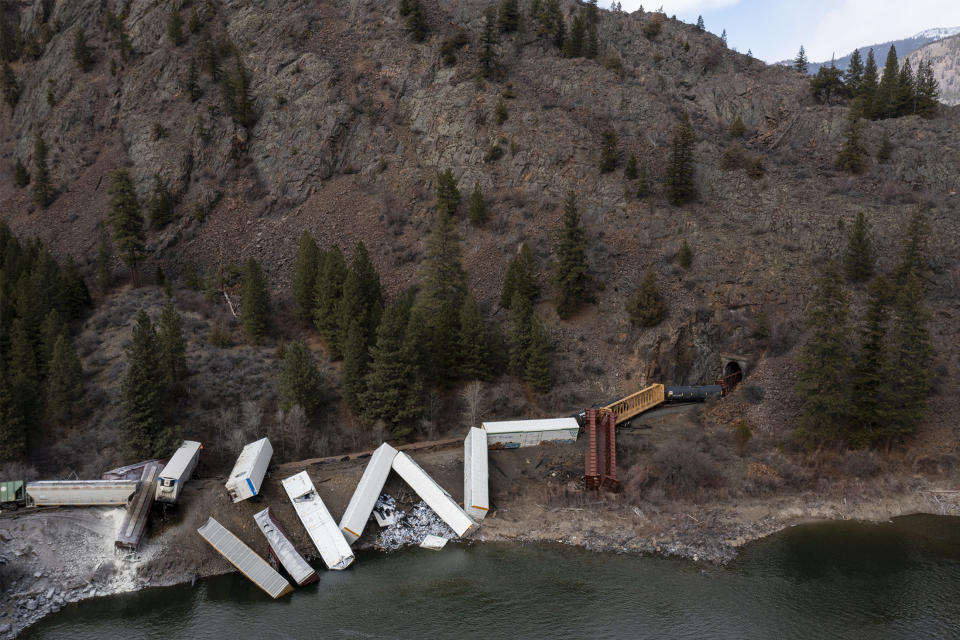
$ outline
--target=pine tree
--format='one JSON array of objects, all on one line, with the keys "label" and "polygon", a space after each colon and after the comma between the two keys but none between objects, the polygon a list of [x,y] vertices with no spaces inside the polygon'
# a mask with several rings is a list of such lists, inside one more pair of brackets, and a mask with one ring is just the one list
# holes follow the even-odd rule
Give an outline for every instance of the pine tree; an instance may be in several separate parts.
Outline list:
[{"label": "pine tree", "polygon": [[378,328],[376,342],[371,351],[370,370],[366,378],[366,388],[363,395],[364,418],[371,423],[381,420],[391,427],[393,438],[406,438],[412,431],[413,422],[422,414],[421,396],[423,391],[423,384],[418,370],[412,341],[407,339],[413,300],[412,292],[407,292],[385,310],[381,324]]},{"label": "pine tree", "polygon": [[924,283],[930,269],[928,250],[928,241],[930,233],[929,223],[922,209],[918,208],[911,215],[905,235],[905,243],[901,255],[901,259],[895,273],[895,281],[898,287],[904,287],[911,276]]},{"label": "pine tree", "polygon": [[646,328],[658,325],[666,318],[668,311],[667,305],[656,283],[656,275],[652,267],[648,268],[640,285],[628,304],[627,310],[633,323],[640,327]]},{"label": "pine tree", "polygon": [[533,308],[529,299],[518,292],[515,293],[510,305],[510,314],[511,334],[509,356],[509,367],[516,375],[522,375],[526,371],[530,345],[532,337],[532,328]]},{"label": "pine tree", "polygon": [[588,59],[595,59],[599,53],[599,43],[596,22],[592,22],[587,26],[586,35],[583,47],[583,55]]},{"label": "pine tree", "polygon": [[460,310],[467,292],[466,276],[461,263],[460,240],[454,228],[452,217],[439,210],[430,235],[427,240],[426,255],[422,264],[423,286],[412,311],[415,342],[421,373],[427,383],[446,384],[456,377]]},{"label": "pine tree", "polygon": [[864,282],[872,275],[874,262],[869,225],[862,211],[857,216],[849,237],[843,265],[847,280],[851,282]]},{"label": "pine tree", "polygon": [[549,336],[541,320],[533,314],[530,324],[530,339],[528,347],[524,372],[524,381],[535,391],[542,394],[550,390],[551,384],[549,369],[550,363],[550,352],[551,348]]},{"label": "pine tree", "polygon": [[565,58],[575,58],[583,56],[584,43],[586,32],[586,24],[581,12],[574,17],[569,36],[564,40],[562,53]]},{"label": "pine tree", "polygon": [[860,83],[859,91],[856,97],[859,98],[861,117],[868,119],[875,119],[878,114],[877,92],[878,90],[878,70],[874,56],[873,49],[869,49],[861,82]]},{"label": "pine tree", "polygon": [[28,446],[32,430],[38,426],[39,418],[42,413],[42,391],[39,367],[36,356],[36,348],[22,318],[17,317],[11,322],[9,356],[6,366],[11,395],[17,406],[17,415],[22,417],[28,436]]},{"label": "pine tree", "polygon": [[437,199],[437,210],[442,213],[451,216],[455,216],[460,201],[461,195],[457,187],[457,181],[449,167],[444,171],[438,172],[437,177],[436,195]]},{"label": "pine tree", "polygon": [[315,282],[312,320],[334,358],[342,354],[340,339],[340,307],[343,296],[343,289],[347,274],[347,266],[339,246],[334,245],[331,249],[319,255],[317,262],[317,274]]},{"label": "pine tree", "polygon": [[77,265],[72,256],[68,256],[61,272],[60,285],[60,306],[65,316],[72,321],[79,320],[84,310],[92,304],[90,294],[86,284],[79,272]]},{"label": "pine tree", "polygon": [[518,293],[532,303],[539,295],[539,287],[537,283],[538,271],[535,258],[527,243],[523,243],[518,251],[509,262],[500,299],[500,306],[510,310],[514,295]]},{"label": "pine tree", "polygon": [[891,417],[889,399],[886,395],[885,378],[889,371],[889,365],[887,361],[886,342],[888,307],[893,285],[882,275],[870,285],[868,307],[860,333],[860,346],[857,360],[852,370],[853,429],[847,438],[851,445],[858,446],[874,444],[877,432],[884,428]]},{"label": "pine tree", "polygon": [[818,102],[829,104],[834,97],[842,95],[845,89],[842,78],[842,72],[837,68],[832,60],[830,66],[821,66],[818,70],[816,75],[810,79],[809,84],[811,93]]},{"label": "pine tree", "polygon": [[890,442],[899,441],[914,433],[923,419],[931,386],[933,354],[928,327],[930,316],[923,302],[924,284],[915,273],[909,272],[902,286],[898,286],[893,308],[893,319],[889,342],[890,348],[889,368],[884,376],[886,383],[884,397],[890,408],[889,419],[885,427],[876,433],[881,441]]},{"label": "pine tree", "polygon": [[925,118],[932,118],[936,116],[939,106],[938,100],[940,93],[939,84],[935,77],[931,62],[928,60],[921,60],[918,66],[916,82],[916,109],[918,114]]},{"label": "pine tree", "polygon": [[576,195],[572,190],[568,195],[564,207],[563,224],[554,246],[554,252],[556,257],[555,280],[558,290],[556,300],[557,312],[561,319],[567,319],[579,309],[585,298],[588,279],[587,273],[586,246],[585,232],[576,205]]},{"label": "pine tree", "polygon": [[241,313],[241,323],[250,340],[256,344],[270,331],[271,305],[266,279],[258,262],[253,258],[249,258],[245,266],[243,277],[243,282],[240,305]]},{"label": "pine tree", "polygon": [[675,128],[667,168],[667,196],[670,203],[677,206],[685,204],[694,200],[697,194],[694,178],[694,160],[693,156],[695,141],[691,124],[688,116],[684,116]]},{"label": "pine tree", "polygon": [[309,324],[313,316],[316,286],[320,254],[317,244],[308,232],[303,231],[301,235],[293,274],[292,291],[295,307],[295,313],[297,320],[303,324]]},{"label": "pine tree", "polygon": [[60,334],[54,344],[48,368],[47,379],[47,391],[46,408],[47,418],[54,423],[63,422],[69,415],[71,406],[83,395],[83,374],[81,364],[74,347],[66,335]]},{"label": "pine tree", "polygon": [[808,62],[804,47],[801,45],[792,67],[798,72],[806,75],[808,72]]},{"label": "pine tree", "polygon": [[[721,37],[722,44],[726,47],[728,43],[728,41],[727,32],[725,28],[722,31],[720,38]],[[805,74],[806,70],[806,67],[804,67],[803,71]],[[801,49],[802,51],[802,46]]]},{"label": "pine tree", "polygon": [[877,90],[877,96],[875,110],[876,117],[883,118],[896,117],[898,102],[898,88],[899,66],[895,46],[891,45],[889,49],[884,68]]},{"label": "pine tree", "polygon": [[363,323],[363,319],[359,317],[353,317],[350,321],[347,329],[342,339],[343,361],[341,372],[344,399],[349,407],[357,414],[363,413],[364,408],[363,400],[366,389],[366,377],[369,370],[370,350],[371,344]]},{"label": "pine tree", "polygon": [[494,121],[498,126],[503,124],[508,119],[509,115],[505,104],[502,97],[499,97],[494,110]]},{"label": "pine tree", "polygon": [[108,219],[113,231],[113,239],[116,243],[121,258],[129,267],[134,286],[140,286],[138,267],[145,245],[145,238],[140,208],[132,178],[126,170],[115,170],[111,175],[111,184],[108,191],[110,197]]},{"label": "pine tree", "polygon": [[848,350],[848,305],[842,289],[839,267],[830,263],[816,282],[811,303],[807,311],[806,328],[809,336],[801,357],[801,368],[796,390],[803,403],[800,421],[802,435],[815,440],[827,441],[843,439],[852,411],[848,388],[851,372],[851,361]]},{"label": "pine tree", "polygon": [[0,75],[0,84],[4,97],[4,101],[13,109],[16,105],[20,96],[20,88],[15,74],[8,63],[4,61]]},{"label": "pine tree", "polygon": [[249,75],[239,53],[235,53],[235,68],[228,84],[232,85],[233,107],[232,112],[236,123],[248,129],[256,124],[257,118],[249,91]]},{"label": "pine tree", "polygon": [[14,170],[14,179],[15,183],[19,188],[23,188],[29,185],[31,179],[28,171],[19,158],[15,161]]},{"label": "pine tree", "polygon": [[481,36],[479,60],[481,65],[481,72],[483,77],[489,79],[495,78],[498,72],[499,64],[496,48],[498,41],[496,22],[496,17],[493,8],[491,7],[484,12],[483,19]]},{"label": "pine tree", "polygon": [[426,18],[425,12],[421,4],[420,0],[401,0],[401,15],[406,17],[406,27],[411,39],[417,42],[423,42],[427,37],[429,30],[429,25]]},{"label": "pine tree", "polygon": [[[360,331],[358,340],[365,359],[368,351],[375,341],[377,328],[380,322],[384,304],[380,278],[371,261],[363,241],[357,243],[351,264],[343,283],[343,291],[338,311],[339,318],[339,344],[344,353],[345,367],[348,356],[348,345],[353,322],[359,322]],[[360,381],[366,373],[365,369],[360,376]]]},{"label": "pine tree", "polygon": [[34,147],[33,156],[34,170],[32,194],[33,203],[40,208],[46,208],[52,202],[53,196],[48,169],[47,162],[48,147],[38,132],[34,139]]},{"label": "pine tree", "polygon": [[634,180],[638,178],[637,159],[635,154],[631,153],[626,163],[624,171],[624,177],[629,180]]},{"label": "pine tree", "polygon": [[153,188],[149,198],[147,207],[150,224],[152,228],[158,229],[162,228],[172,221],[174,210],[174,197],[170,192],[165,182],[157,175],[155,174]]},{"label": "pine tree", "polygon": [[517,0],[501,0],[499,8],[498,24],[501,32],[513,32],[517,30],[521,19],[520,12]]},{"label": "pine tree", "polygon": [[637,197],[642,199],[648,196],[651,191],[648,176],[646,162],[641,161],[638,168],[637,185]]},{"label": "pine tree", "polygon": [[746,129],[745,125],[742,120],[741,116],[738,115],[734,122],[730,125],[729,133],[731,137],[739,139],[744,137],[746,133]]},{"label": "pine tree", "polygon": [[895,105],[893,110],[897,116],[902,116],[915,114],[917,110],[916,90],[916,86],[910,60],[906,59],[901,67],[897,78],[896,95]]},{"label": "pine tree", "polygon": [[95,61],[93,54],[87,44],[84,30],[80,28],[74,33],[73,50],[73,55],[74,61],[79,69],[84,73],[89,72],[93,68]]},{"label": "pine tree", "polygon": [[696,26],[697,30],[702,32],[705,31],[705,24],[702,15],[698,15],[698,20],[697,18]]},{"label": "pine tree", "polygon": [[843,145],[839,154],[837,164],[839,168],[855,174],[863,173],[866,168],[866,151],[861,139],[861,132],[862,126],[857,114],[852,110],[851,111]]},{"label": "pine tree", "polygon": [[161,371],[167,398],[172,399],[180,396],[184,390],[184,383],[188,374],[185,355],[186,345],[182,332],[182,320],[172,301],[168,299],[163,308],[157,331],[158,363]]},{"label": "pine tree", "polygon": [[486,222],[488,215],[487,206],[478,182],[476,182],[469,201],[469,217],[470,221],[473,226],[481,226]]},{"label": "pine tree", "polygon": [[113,254],[109,234],[104,226],[101,225],[99,236],[96,264],[96,283],[98,288],[101,292],[105,292],[111,285],[113,272],[112,267]]},{"label": "pine tree", "polygon": [[186,83],[186,89],[191,101],[192,102],[196,102],[203,94],[199,84],[198,67],[195,56],[191,58],[188,64]]},{"label": "pine tree", "polygon": [[279,393],[281,410],[287,411],[296,406],[302,407],[307,416],[314,416],[323,403],[322,388],[322,377],[309,349],[303,342],[298,340],[287,346],[285,353]]},{"label": "pine tree", "polygon": [[692,265],[694,256],[693,251],[685,239],[684,239],[678,252],[677,256],[678,264],[685,269],[689,269]]},{"label": "pine tree", "polygon": [[184,36],[182,28],[182,18],[180,14],[180,8],[177,2],[172,2],[167,23],[167,35],[173,46],[177,47],[184,43]]},{"label": "pine tree", "polygon": [[600,173],[607,173],[611,172],[616,168],[617,160],[617,138],[615,132],[609,130],[602,133],[601,154],[599,165]]},{"label": "pine tree", "polygon": [[149,316],[141,308],[133,332],[133,339],[127,350],[128,368],[122,383],[122,418],[121,433],[124,444],[129,451],[143,457],[158,457],[169,452],[174,433],[165,425],[164,406],[165,393],[159,359],[157,337]]},{"label": "pine tree", "polygon": [[860,54],[859,49],[855,49],[850,58],[844,77],[844,84],[848,93],[853,96],[859,95],[864,72],[863,62]]},{"label": "pine tree", "polygon": [[468,294],[465,299],[460,309],[458,346],[459,350],[459,376],[466,380],[487,380],[491,374],[491,362],[489,333],[482,313],[473,296]]},{"label": "pine tree", "polygon": [[882,135],[881,142],[876,153],[876,157],[879,161],[884,162],[888,161],[891,157],[894,147],[890,140],[889,135],[885,129]]},{"label": "pine tree", "polygon": [[16,462],[24,459],[27,451],[27,427],[19,403],[14,396],[8,379],[6,366],[0,366],[0,462]]}]

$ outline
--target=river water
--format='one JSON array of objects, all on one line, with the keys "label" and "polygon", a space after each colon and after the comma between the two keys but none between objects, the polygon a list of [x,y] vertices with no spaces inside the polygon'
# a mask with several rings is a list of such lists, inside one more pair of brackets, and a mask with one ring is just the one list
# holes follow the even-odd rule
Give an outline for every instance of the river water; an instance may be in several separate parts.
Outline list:
[{"label": "river water", "polygon": [[242,576],[230,575],[203,581],[195,588],[179,586],[93,600],[71,605],[27,630],[22,638],[86,640],[188,639],[381,638],[734,638],[776,640],[787,638],[960,638],[960,518],[913,516],[882,524],[835,522],[796,526],[748,546],[730,566],[718,567],[671,559],[594,553],[559,546],[449,545],[440,552],[416,549],[388,554],[361,554],[354,567],[344,572],[323,572],[320,583],[302,588],[280,601],[271,601]]}]

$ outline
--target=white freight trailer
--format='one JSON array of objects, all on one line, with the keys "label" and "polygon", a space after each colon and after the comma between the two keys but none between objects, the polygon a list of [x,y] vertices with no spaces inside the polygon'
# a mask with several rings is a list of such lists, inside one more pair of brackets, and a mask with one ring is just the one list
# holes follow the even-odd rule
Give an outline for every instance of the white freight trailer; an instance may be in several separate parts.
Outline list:
[{"label": "white freight trailer", "polygon": [[482,428],[487,434],[488,447],[497,449],[502,448],[513,448],[535,446],[547,442],[554,444],[575,443],[579,432],[579,424],[575,418],[563,418],[494,422],[486,422],[482,424]]},{"label": "white freight trailer", "polygon": [[411,458],[403,452],[398,452],[393,461],[392,467],[401,477],[440,518],[460,537],[464,537],[473,531],[478,525],[459,506],[445,490],[439,485]]},{"label": "white freight trailer", "polygon": [[317,580],[318,574],[303,557],[298,551],[272,516],[269,507],[253,515],[255,521],[266,538],[274,555],[291,577],[301,586]]},{"label": "white freight trailer", "polygon": [[354,560],[354,555],[344,536],[317,492],[315,487],[307,472],[303,471],[282,481],[283,486],[308,534],[319,552],[328,569],[339,570],[347,569]]},{"label": "white freight trailer", "polygon": [[27,482],[26,491],[35,506],[125,506],[139,484],[139,480],[85,480],[81,481],[45,481]]},{"label": "white freight trailer", "polygon": [[192,475],[197,466],[202,445],[195,441],[184,441],[164,467],[157,479],[155,498],[156,502],[176,503],[186,482]]},{"label": "white freight trailer", "polygon": [[484,519],[489,509],[488,466],[487,434],[483,429],[471,427],[464,441],[464,509],[468,515],[478,522]]},{"label": "white freight trailer", "polygon": [[289,582],[285,579],[264,560],[233,534],[211,516],[204,525],[196,530],[217,551],[242,573],[274,599],[290,593],[293,589]]},{"label": "white freight trailer", "polygon": [[353,543],[361,536],[382,489],[390,472],[393,460],[398,451],[388,444],[383,442],[373,453],[367,465],[356,489],[341,519],[339,527],[348,543]]},{"label": "white freight trailer", "polygon": [[267,437],[246,445],[238,458],[225,486],[234,504],[258,494],[272,455],[273,449]]}]

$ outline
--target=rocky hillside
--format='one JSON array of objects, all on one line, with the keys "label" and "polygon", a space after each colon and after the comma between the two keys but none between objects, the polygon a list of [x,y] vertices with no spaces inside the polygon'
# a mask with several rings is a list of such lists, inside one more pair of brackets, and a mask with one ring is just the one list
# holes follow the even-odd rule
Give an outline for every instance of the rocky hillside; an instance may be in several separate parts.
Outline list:
[{"label": "rocky hillside", "polygon": [[935,75],[940,85],[941,101],[949,105],[960,105],[960,34],[929,44],[913,52],[908,57],[914,69],[918,62],[923,59],[931,62]]},{"label": "rocky hillside", "polygon": [[[298,237],[308,229],[322,246],[366,243],[391,295],[415,282],[433,212],[436,171],[450,167],[464,193],[479,183],[491,206],[491,220],[481,229],[459,222],[470,285],[489,318],[503,323],[507,315],[497,306],[507,261],[525,240],[538,258],[545,301],[538,308],[555,342],[554,392],[533,399],[507,380],[490,387],[489,415],[554,414],[633,390],[652,378],[680,383],[712,381],[722,370],[724,353],[749,360],[768,400],[748,410],[757,425],[771,434],[790,426],[797,410],[791,387],[803,313],[818,266],[839,255],[857,211],[870,215],[881,270],[894,266],[908,215],[915,205],[928,206],[936,271],[929,286],[940,389],[957,388],[958,342],[960,144],[956,138],[960,112],[949,108],[931,122],[912,117],[864,124],[864,144],[872,155],[886,133],[895,148],[887,164],[868,159],[867,173],[853,177],[834,168],[846,125],[847,107],[814,105],[803,76],[729,51],[717,37],[657,14],[599,12],[599,59],[563,58],[524,13],[522,30],[499,38],[500,79],[479,77],[483,1],[424,2],[430,33],[422,44],[410,40],[395,2],[368,0],[196,0],[182,3],[183,43],[175,46],[168,34],[171,4],[142,0],[37,0],[5,4],[5,18],[32,42],[33,52],[11,65],[21,90],[19,100],[0,120],[2,215],[19,235],[39,235],[58,255],[73,254],[91,275],[99,229],[105,215],[110,171],[127,166],[145,198],[156,175],[169,184],[178,201],[174,223],[148,234],[148,274],[159,265],[178,286],[190,270],[201,273],[254,256],[266,267],[276,300],[287,301]],[[551,303],[552,244],[565,194],[575,191],[587,232],[593,301],[573,319],[560,322]],[[688,113],[696,136],[697,202],[683,207],[669,206],[661,193],[673,126]],[[39,133],[47,142],[56,197],[47,209],[36,209],[14,181],[14,161],[32,167],[33,139]],[[224,73],[241,61],[248,73],[255,123],[241,127],[203,61],[215,47]],[[652,330],[634,328],[625,302],[652,265],[670,308],[668,320]],[[230,381],[228,398],[217,396],[198,380],[185,412],[213,430],[212,411],[236,403],[243,380]],[[727,133],[737,116],[746,124],[745,153],[759,159],[760,172],[722,169],[723,152],[740,143]],[[938,397],[926,433],[947,448],[956,446],[953,398]],[[630,152],[643,161],[655,193],[641,200],[621,169]],[[202,353],[214,347],[199,339],[190,341],[191,360],[216,365],[215,375],[236,375],[243,368]],[[602,132],[617,133],[620,169],[604,174],[598,170]],[[102,367],[118,366],[90,348],[83,363],[104,386],[118,381]],[[80,71],[72,54],[81,29],[96,59],[89,72]],[[226,309],[201,309],[189,320],[199,332]],[[684,239],[695,252],[692,267],[684,269],[673,260]],[[762,313],[771,320],[771,339],[755,338],[755,323]],[[509,117],[498,126],[491,112],[501,96]],[[125,308],[151,296],[119,293],[131,297],[108,308]],[[447,65],[441,55],[446,40],[455,51],[456,63]],[[100,322],[131,322],[102,310]],[[459,434],[458,413],[443,421]],[[195,89],[189,74],[193,62],[198,70]],[[663,21],[655,35],[650,21]]]}]

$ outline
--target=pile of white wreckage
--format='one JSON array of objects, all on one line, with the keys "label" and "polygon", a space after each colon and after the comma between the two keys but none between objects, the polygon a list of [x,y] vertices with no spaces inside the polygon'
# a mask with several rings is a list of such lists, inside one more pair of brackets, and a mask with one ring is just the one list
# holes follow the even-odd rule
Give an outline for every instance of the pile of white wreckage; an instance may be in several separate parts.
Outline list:
[{"label": "pile of white wreckage", "polygon": [[[355,558],[350,546],[362,536],[372,515],[380,528],[375,541],[376,548],[391,550],[414,544],[431,549],[441,549],[449,540],[468,537],[476,531],[489,509],[488,470],[488,450],[537,445],[545,441],[558,443],[575,441],[580,427],[574,418],[483,423],[482,428],[470,428],[464,442],[464,503],[462,507],[408,455],[383,442],[373,453],[350,501],[338,524],[333,518],[306,471],[282,480],[282,485],[305,529],[328,570],[343,570],[350,566]],[[290,583],[236,536],[211,517],[197,532],[239,570],[273,598],[279,598],[293,590]],[[245,446],[228,478],[226,489],[233,502],[239,502],[259,494],[273,450],[267,437]],[[273,557],[300,586],[318,580],[317,574],[296,548],[266,508],[254,515],[255,522],[267,539]],[[393,496],[381,493],[391,470],[396,472],[422,500],[406,513],[399,513]]]}]

